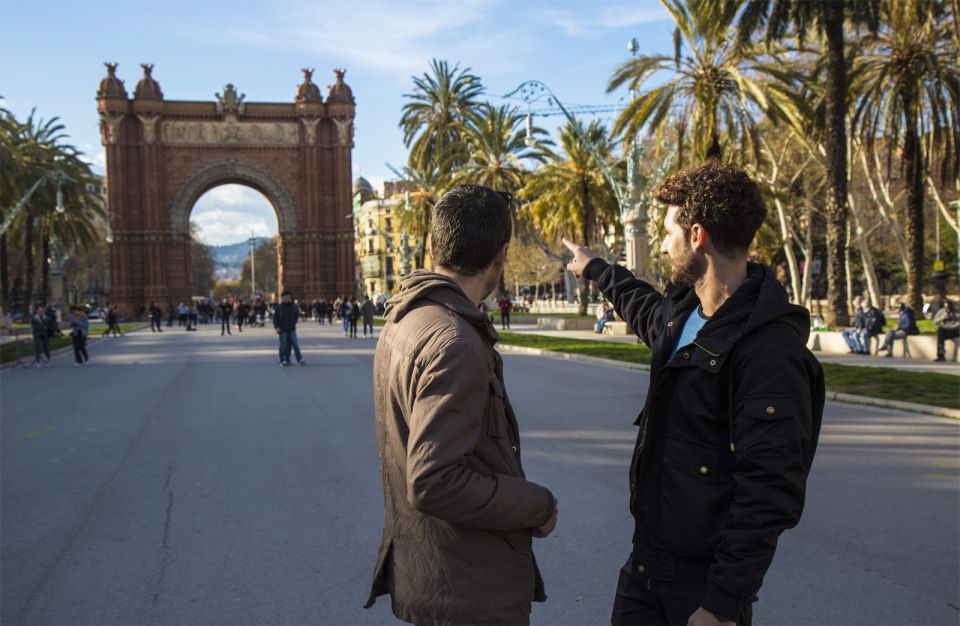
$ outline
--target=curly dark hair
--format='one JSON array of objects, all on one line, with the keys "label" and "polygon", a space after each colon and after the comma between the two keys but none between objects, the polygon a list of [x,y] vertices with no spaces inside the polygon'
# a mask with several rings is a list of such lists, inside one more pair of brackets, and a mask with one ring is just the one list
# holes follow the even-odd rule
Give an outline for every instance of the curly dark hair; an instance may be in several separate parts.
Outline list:
[{"label": "curly dark hair", "polygon": [[738,166],[712,159],[700,166],[674,173],[662,182],[655,195],[657,201],[679,207],[676,218],[684,233],[688,233],[694,224],[701,224],[709,235],[714,246],[722,255],[733,258],[747,252],[754,237],[766,217],[766,209],[758,185]]}]

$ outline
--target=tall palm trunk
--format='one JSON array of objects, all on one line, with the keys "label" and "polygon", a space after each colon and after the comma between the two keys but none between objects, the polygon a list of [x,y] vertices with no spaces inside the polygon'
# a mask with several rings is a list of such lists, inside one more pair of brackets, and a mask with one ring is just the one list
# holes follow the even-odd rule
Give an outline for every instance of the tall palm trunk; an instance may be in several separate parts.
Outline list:
[{"label": "tall palm trunk", "polygon": [[922,175],[923,161],[915,111],[915,97],[906,97],[903,102],[906,113],[904,156],[906,175],[907,197],[905,227],[908,260],[907,273],[907,291],[908,305],[918,313],[922,310],[922,293],[924,250],[923,180]]},{"label": "tall palm trunk", "polygon": [[23,304],[27,312],[33,308],[33,286],[35,270],[33,263],[34,216],[27,215],[24,230],[25,276],[23,287]]},{"label": "tall palm trunk", "polygon": [[9,312],[9,298],[10,294],[8,252],[6,232],[0,235],[0,313],[5,313]]},{"label": "tall palm trunk", "polygon": [[41,280],[42,286],[40,299],[39,303],[45,306],[48,304],[48,299],[50,280],[50,235],[48,230],[44,230],[42,238],[42,269]]},{"label": "tall palm trunk", "polygon": [[[585,248],[591,245],[592,226],[594,221],[594,212],[587,183],[583,182],[581,185],[581,197],[583,212],[582,236]],[[583,316],[587,315],[589,292],[589,282],[586,278],[580,277],[580,293],[578,309],[578,315]]]},{"label": "tall palm trunk", "polygon": [[706,152],[706,159],[722,159],[722,154],[718,134],[714,131],[711,136],[711,142]]},{"label": "tall palm trunk", "polygon": [[844,259],[844,250],[847,238],[847,171],[846,108],[845,100],[847,85],[843,30],[844,4],[840,2],[827,2],[824,8],[824,26],[827,48],[826,95],[825,101],[826,115],[825,141],[827,154],[826,235],[828,283],[826,321],[830,327],[849,326]]}]

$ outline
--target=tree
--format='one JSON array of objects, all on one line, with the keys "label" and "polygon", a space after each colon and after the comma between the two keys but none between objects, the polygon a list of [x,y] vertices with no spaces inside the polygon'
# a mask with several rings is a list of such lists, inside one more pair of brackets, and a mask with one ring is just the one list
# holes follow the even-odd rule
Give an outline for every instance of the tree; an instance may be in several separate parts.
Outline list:
[{"label": "tree", "polygon": [[[49,120],[36,119],[34,110],[22,124],[5,110],[0,113],[0,142],[3,146],[0,157],[4,167],[2,199],[6,210],[11,209],[37,181],[48,175],[50,181],[38,188],[5,234],[20,240],[24,257],[22,289],[23,303],[28,307],[34,303],[34,286],[36,274],[35,255],[39,251],[41,258],[41,291],[37,303],[46,303],[49,286],[50,262],[56,255],[58,262],[80,249],[91,244],[96,236],[93,219],[104,215],[99,199],[88,189],[97,182],[78,149],[65,142],[64,128],[56,117]],[[3,307],[9,304],[9,268],[7,254],[9,239],[5,236],[0,241],[0,282],[4,286]],[[56,210],[58,188],[63,196],[63,214]],[[52,181],[54,172],[62,176],[57,184]]]},{"label": "tree", "polygon": [[207,245],[199,239],[199,226],[191,220],[190,225],[190,238],[191,282],[193,295],[210,295],[216,283],[215,274],[215,265],[214,260]]},{"label": "tree", "polygon": [[[255,247],[254,256],[256,279],[256,292],[268,294],[278,291],[278,235],[268,240]],[[248,293],[252,290],[251,283],[251,263],[249,257],[242,263],[240,283],[243,287],[243,293]]]},{"label": "tree", "polygon": [[410,100],[403,106],[400,126],[404,134],[404,145],[410,149],[408,167],[418,171],[427,171],[436,167],[452,168],[457,164],[450,161],[450,153],[460,150],[459,144],[466,131],[467,124],[476,114],[483,89],[480,78],[470,72],[470,68],[460,70],[459,64],[451,68],[447,61],[434,59],[431,62],[431,72],[413,78],[415,88],[412,93],[403,95]]},{"label": "tree", "polygon": [[[597,234],[602,231],[616,231],[622,236],[622,225],[619,218],[619,205],[614,191],[601,171],[607,164],[597,162],[587,144],[591,144],[601,159],[609,160],[612,148],[605,129],[596,119],[585,127],[578,119],[561,128],[560,143],[563,155],[553,155],[545,165],[532,173],[520,194],[527,204],[523,207],[532,223],[546,241],[557,243],[562,235],[579,240],[588,246],[597,240]],[[581,277],[579,315],[587,315],[588,283]]]},{"label": "tree", "polygon": [[957,48],[951,32],[957,16],[953,15],[949,3],[943,0],[887,0],[881,3],[883,25],[877,35],[867,42],[865,53],[858,58],[855,66],[857,75],[853,88],[857,101],[853,124],[871,151],[875,146],[878,135],[886,138],[888,149],[898,146],[905,176],[906,198],[904,232],[907,255],[907,294],[909,305],[917,311],[921,311],[924,258],[924,190],[927,165],[938,162],[940,178],[957,177],[960,145],[960,71],[957,64]]},{"label": "tree", "polygon": [[845,55],[844,22],[848,20],[857,25],[865,24],[872,30],[877,30],[879,20],[878,0],[811,1],[777,0],[728,0],[726,11],[743,9],[737,22],[739,46],[745,46],[754,33],[765,28],[764,38],[770,44],[794,32],[802,42],[812,28],[825,38],[826,48],[825,105],[825,142],[828,180],[827,207],[827,249],[828,305],[826,320],[829,326],[849,325],[844,259],[847,236],[847,148],[846,129],[847,61]]},{"label": "tree", "polygon": [[[774,63],[758,49],[735,45],[732,31],[737,5],[707,0],[661,0],[677,24],[674,34],[674,55],[640,55],[617,67],[609,81],[608,92],[625,85],[639,94],[617,118],[613,131],[616,136],[622,135],[625,146],[631,144],[637,134],[645,128],[656,136],[658,149],[668,129],[678,128],[677,164],[683,168],[685,143],[688,129],[696,159],[721,157],[728,145],[759,158],[759,147],[755,131],[754,113],[759,110],[772,117],[787,115],[792,101],[788,86],[781,83],[762,83],[759,79],[764,75],[778,73]],[[671,73],[672,79],[657,87],[641,92],[648,79],[661,72]]]}]

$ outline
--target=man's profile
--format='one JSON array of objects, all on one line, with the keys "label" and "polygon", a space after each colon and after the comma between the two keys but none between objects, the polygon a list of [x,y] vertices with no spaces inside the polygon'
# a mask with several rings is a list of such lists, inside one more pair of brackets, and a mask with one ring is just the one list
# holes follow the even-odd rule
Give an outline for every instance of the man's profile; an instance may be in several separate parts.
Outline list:
[{"label": "man's profile", "polygon": [[467,185],[454,188],[440,199],[432,214],[431,255],[437,270],[413,272],[402,281],[399,291],[386,303],[385,324],[376,349],[374,365],[374,399],[385,511],[383,535],[367,608],[381,595],[390,594],[394,615],[413,624],[528,624],[532,601],[544,601],[543,584],[532,551],[532,537],[546,537],[557,523],[557,502],[549,490],[526,480],[520,460],[521,448],[518,424],[504,386],[502,360],[493,345],[500,337],[479,305],[497,286],[506,258],[511,232],[510,212],[501,194],[482,186]]}]

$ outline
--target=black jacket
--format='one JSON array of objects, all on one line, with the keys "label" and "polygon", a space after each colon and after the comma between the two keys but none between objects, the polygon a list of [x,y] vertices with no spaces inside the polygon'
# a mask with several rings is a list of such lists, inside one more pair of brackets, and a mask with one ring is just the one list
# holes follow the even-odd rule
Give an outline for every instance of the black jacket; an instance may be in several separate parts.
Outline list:
[{"label": "black jacket", "polygon": [[701,606],[726,619],[736,620],[744,603],[752,601],[773,558],[779,534],[799,521],[804,503],[805,485],[819,436],[824,400],[824,383],[821,365],[805,346],[810,327],[808,310],[791,304],[769,268],[749,263],[747,280],[711,317],[693,343],[681,347],[673,358],[669,357],[688,317],[700,303],[693,289],[669,287],[664,295],[623,268],[597,259],[587,265],[584,276],[596,282],[620,315],[653,351],[650,384],[643,410],[635,423],[641,427],[630,472],[630,507],[635,520],[634,559],[652,579],[707,581],[707,590]]},{"label": "black jacket", "polygon": [[299,315],[298,307],[292,303],[280,303],[276,308],[273,321],[274,327],[282,332],[291,332],[295,330]]}]

